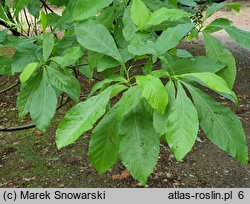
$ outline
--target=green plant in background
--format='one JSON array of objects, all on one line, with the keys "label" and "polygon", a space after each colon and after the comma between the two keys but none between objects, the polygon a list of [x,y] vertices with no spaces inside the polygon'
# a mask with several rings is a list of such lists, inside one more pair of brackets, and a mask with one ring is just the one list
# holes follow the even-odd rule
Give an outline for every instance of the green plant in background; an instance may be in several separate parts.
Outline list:
[{"label": "green plant in background", "polygon": [[[208,26],[204,26],[207,19],[215,12],[225,7],[239,11],[239,5],[230,3],[213,3],[212,1],[174,0],[161,1],[157,0],[85,0],[72,0],[66,1],[52,0],[48,1],[55,6],[65,6],[61,15],[55,14],[45,1],[31,0],[1,4],[0,20],[9,23],[6,13],[18,15],[22,11],[32,5],[40,5],[37,24],[42,26],[36,35],[16,37],[8,33],[13,27],[0,31],[0,47],[12,47],[16,51],[12,57],[0,56],[0,75],[10,75],[20,73],[21,88],[17,101],[20,119],[29,113],[37,128],[42,131],[46,130],[55,114],[59,96],[64,92],[78,104],[69,110],[61,121],[56,132],[56,144],[59,149],[71,144],[87,131],[92,130],[89,147],[89,153],[90,161],[100,174],[112,167],[119,158],[135,179],[145,185],[156,164],[160,149],[160,141],[166,142],[172,150],[177,161],[181,161],[192,148],[196,140],[199,127],[204,131],[210,141],[244,164],[248,164],[248,152],[245,134],[240,120],[229,108],[216,101],[202,90],[204,86],[238,105],[238,98],[232,90],[236,76],[236,64],[232,53],[216,38],[211,33],[224,29],[240,46],[250,50],[250,33],[234,27],[228,19],[219,18],[211,22]],[[185,38],[189,43],[195,38],[199,38],[199,33],[203,34],[206,52],[206,56],[194,56],[186,50],[177,48],[178,44]],[[92,80],[97,75],[103,78],[94,84],[86,99],[79,103],[80,91],[80,83],[75,74],[79,72]],[[113,97],[119,96],[119,100],[114,103]],[[38,17],[33,12],[29,14]]]}]

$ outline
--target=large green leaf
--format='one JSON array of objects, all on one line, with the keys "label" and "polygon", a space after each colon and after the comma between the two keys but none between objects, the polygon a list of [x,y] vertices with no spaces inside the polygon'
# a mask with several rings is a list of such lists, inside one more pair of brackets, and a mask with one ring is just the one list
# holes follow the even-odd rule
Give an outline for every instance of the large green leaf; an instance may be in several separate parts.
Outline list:
[{"label": "large green leaf", "polygon": [[30,14],[37,18],[39,18],[40,11],[42,2],[39,0],[30,0],[28,5],[27,7]]},{"label": "large green leaf", "polygon": [[194,26],[194,24],[192,23],[188,23],[186,24],[181,24],[171,28],[169,28],[162,33],[158,39],[156,43],[156,45],[158,56],[160,56],[166,53],[166,52],[172,48],[176,47],[179,43],[191,30]]},{"label": "large green leaf", "polygon": [[19,115],[19,116],[21,119],[29,112],[30,108],[31,100],[32,100],[34,91],[36,91],[41,81],[42,77],[41,71],[40,73],[38,73],[31,79],[23,85],[19,94],[17,98],[17,104]]},{"label": "large green leaf", "polygon": [[204,72],[202,73],[196,73],[184,74],[180,76],[190,80],[193,80],[209,88],[226,97],[233,101],[233,102],[237,104],[238,102],[237,96],[235,94],[231,89],[229,89],[227,84],[225,80],[217,75],[213,73],[208,72]]},{"label": "large green leaf", "polygon": [[44,70],[42,79],[38,87],[34,92],[32,96],[30,107],[30,112],[32,120],[35,122],[37,128],[42,131],[45,131],[46,129],[49,125],[56,111],[57,105],[57,97],[55,92],[49,81],[46,71],[47,70]]},{"label": "large green leaf", "polygon": [[80,22],[75,25],[75,32],[78,40],[81,45],[86,48],[93,51],[107,55],[112,57],[120,62],[124,62],[118,50],[114,40],[107,28],[100,24],[98,24],[92,21],[83,21],[85,22]]},{"label": "large green leaf", "polygon": [[131,18],[130,6],[129,8],[128,6],[125,10],[123,17],[123,25],[122,33],[124,37],[127,40],[123,40],[126,48],[129,41],[130,46],[131,45],[137,45],[135,46],[141,45],[141,46],[146,44],[144,43],[148,40],[149,36],[149,33],[145,32],[138,32],[138,28],[133,22]]},{"label": "large green leaf", "polygon": [[206,19],[219,10],[227,6],[228,3],[224,2],[220,3],[214,3],[210,6],[208,7],[206,11],[205,18]]},{"label": "large green leaf", "polygon": [[26,66],[24,70],[20,75],[20,79],[21,83],[24,83],[29,79],[36,69],[38,65],[38,63],[36,62],[32,63],[31,63]]},{"label": "large green leaf", "polygon": [[35,62],[39,61],[40,51],[41,50],[39,46],[32,44],[27,44],[29,43],[18,46],[14,56],[13,59],[13,61],[11,65],[12,71],[13,73],[18,72],[22,72],[27,65],[33,62]]},{"label": "large green leaf", "polygon": [[168,144],[173,151],[177,160],[179,161],[183,159],[186,154],[190,151],[194,144],[198,133],[199,124],[197,112],[191,100],[187,96],[181,84],[178,82],[177,96],[170,111],[169,116],[167,122],[167,132],[165,138]]},{"label": "large green leaf", "polygon": [[119,147],[120,142],[119,131],[120,124],[124,116],[125,115],[138,104],[141,98],[140,89],[136,86],[126,91],[121,98],[118,103],[116,103],[97,125],[93,131],[90,141],[89,152],[90,159],[93,165],[100,174],[108,170],[114,164],[118,157]]},{"label": "large green leaf", "polygon": [[112,26],[115,19],[116,21],[116,15],[114,15],[114,12],[116,12],[114,6],[111,6],[105,9],[96,17],[96,21],[101,24],[105,26],[107,28],[113,27]]},{"label": "large green leaf", "polygon": [[231,52],[225,48],[221,42],[220,41],[209,34],[205,32],[203,32],[207,56],[208,56],[215,59],[219,61],[227,67],[217,73],[220,76],[225,79],[228,84],[229,88],[233,89],[232,88],[234,84],[236,76],[236,63],[234,58]]},{"label": "large green leaf", "polygon": [[136,25],[142,30],[144,29],[144,25],[145,25],[149,17],[149,11],[145,4],[144,4],[142,0],[134,0],[132,1],[131,10],[131,17],[135,25]]},{"label": "large green leaf", "polygon": [[71,47],[66,50],[64,54],[65,55],[60,56],[56,56],[51,58],[51,60],[55,61],[56,63],[62,67],[65,67],[71,64],[74,64],[83,54],[83,53],[80,47],[78,46],[76,47]]},{"label": "large green leaf", "polygon": [[170,111],[174,103],[175,99],[176,92],[175,87],[173,81],[169,81],[165,87],[169,96],[169,102],[166,110],[164,114],[163,115],[158,113],[157,111],[154,111],[153,120],[153,124],[155,129],[158,134],[163,135],[167,132],[167,120],[169,116]]},{"label": "large green leaf", "polygon": [[105,71],[107,69],[116,67],[120,65],[120,63],[116,60],[113,58],[109,56],[104,55],[97,63],[97,71],[100,72]]},{"label": "large green leaf", "polygon": [[90,18],[91,17],[96,16],[98,12],[99,12],[104,8],[106,7],[114,1],[112,0],[90,0],[92,1],[86,0],[79,0],[81,1],[77,1],[76,4],[73,14],[73,20],[76,21],[82,21]]},{"label": "large green leaf", "polygon": [[172,21],[177,20],[181,18],[187,17],[189,14],[179,9],[168,9],[163,7],[153,12],[150,16],[146,22],[146,26],[151,26],[158,25],[165,21]]},{"label": "large green leaf", "polygon": [[76,0],[69,0],[69,1],[66,7],[62,12],[62,16],[59,21],[58,24],[59,25],[65,25],[70,22],[70,24],[73,20],[72,15],[73,17],[75,7],[77,4],[76,5]]},{"label": "large green leaf", "polygon": [[217,19],[216,19],[209,24],[204,30],[204,32],[210,33],[219,31],[220,30],[224,29],[228,27],[233,23],[227,19],[223,18],[219,18]]},{"label": "large green leaf", "polygon": [[51,54],[53,49],[54,43],[54,35],[51,33],[46,33],[48,34],[44,34],[43,50],[43,57],[44,61],[47,61]]},{"label": "large green leaf", "polygon": [[94,94],[94,93],[100,89],[101,89],[105,87],[111,83],[114,82],[121,82],[125,83],[128,81],[125,78],[119,75],[114,75],[110,76],[110,77],[96,83],[92,88],[89,94],[88,93],[88,98]]},{"label": "large green leaf", "polygon": [[79,82],[71,73],[67,73],[60,71],[57,69],[50,67],[48,67],[48,74],[51,84],[59,90],[64,92],[68,94],[75,102],[79,101],[80,93],[80,86]]},{"label": "large green leaf", "polygon": [[136,81],[140,88],[142,92],[143,97],[145,97],[150,105],[159,112],[159,113],[164,114],[166,107],[168,103],[168,95],[162,83],[159,78],[149,75],[145,76],[136,76]]},{"label": "large green leaf", "polygon": [[107,104],[108,104],[112,90],[113,90],[114,86],[111,86],[105,90],[100,94],[96,96],[94,96],[83,102],[79,103],[68,111],[63,119],[60,123],[56,132],[56,142],[57,146],[59,149],[68,145],[74,142],[85,132],[93,128],[93,126],[100,117],[105,113]]},{"label": "large green leaf", "polygon": [[192,96],[195,105],[199,115],[200,124],[205,133],[210,140],[219,147],[246,165],[248,161],[248,151],[245,134],[240,120],[230,109],[215,101],[209,96],[200,90],[191,86],[192,85],[185,84]]},{"label": "large green leaf", "polygon": [[151,174],[157,162],[160,146],[160,138],[158,134],[154,130],[152,118],[152,114],[145,106],[143,102],[145,102],[143,99],[140,104],[129,113],[127,115],[124,119],[122,123],[121,130],[121,138],[122,138],[120,146],[120,155],[122,162],[129,171],[133,177],[143,184],[146,184],[148,176]]},{"label": "large green leaf", "polygon": [[239,29],[233,26],[230,26],[225,29],[230,36],[242,47],[246,49],[249,49],[250,51],[250,32]]},{"label": "large green leaf", "polygon": [[162,60],[162,67],[167,70],[174,75],[190,73],[206,72],[210,72],[215,73],[219,71],[225,67],[226,66],[222,64],[218,61],[212,58],[205,56],[197,56],[191,59],[178,59],[170,60],[166,58]]},{"label": "large green leaf", "polygon": [[138,55],[139,56],[148,54],[155,55],[156,55],[156,47],[155,43],[151,42],[153,41],[149,41],[145,44],[141,45],[140,44],[134,45],[129,45],[128,47],[128,51],[134,55]]}]

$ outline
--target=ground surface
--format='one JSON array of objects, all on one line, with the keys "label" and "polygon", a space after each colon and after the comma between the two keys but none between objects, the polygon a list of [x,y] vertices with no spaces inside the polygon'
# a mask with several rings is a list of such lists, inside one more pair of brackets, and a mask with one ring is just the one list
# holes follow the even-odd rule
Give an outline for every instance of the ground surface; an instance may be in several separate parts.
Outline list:
[{"label": "ground surface", "polygon": [[[65,111],[72,104],[68,104],[65,108],[60,109],[57,119],[53,121],[51,128],[45,134],[40,135],[33,129],[24,131],[8,133],[0,132],[0,187],[140,187],[141,185],[130,177],[119,162],[109,171],[102,175],[98,175],[91,165],[87,157],[88,141],[88,136],[87,134],[82,137],[74,144],[59,151],[56,149],[54,136],[58,121],[62,118]],[[194,148],[185,158],[183,162],[177,164],[166,145],[162,144],[159,160],[154,172],[150,177],[148,183],[148,187],[250,187],[250,164],[244,166],[209,142],[202,134],[200,134],[201,142],[196,143]],[[250,107],[250,52],[238,47],[224,32],[220,32],[215,35],[220,38],[233,53],[236,58],[238,66],[238,76],[234,91],[238,94],[240,103],[238,108],[232,107],[243,122],[247,134],[249,147],[250,147],[250,127],[249,123]],[[0,96],[0,125],[11,126],[27,123],[29,118],[19,121],[15,107],[16,98],[19,88],[18,86],[5,94]],[[245,2],[241,14],[232,13],[231,14],[226,11],[220,12],[215,15],[218,17],[227,17],[233,21],[237,27],[250,30],[250,3]],[[197,55],[205,51],[201,40],[188,45],[185,44],[181,45]],[[0,77],[0,85],[7,79]],[[10,78],[8,83],[13,83],[15,79]]]}]

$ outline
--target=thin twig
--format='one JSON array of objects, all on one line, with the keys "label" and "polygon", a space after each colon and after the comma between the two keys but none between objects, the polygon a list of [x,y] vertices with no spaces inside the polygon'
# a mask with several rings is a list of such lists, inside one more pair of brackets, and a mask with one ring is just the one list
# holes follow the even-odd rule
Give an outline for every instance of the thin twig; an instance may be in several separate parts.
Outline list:
[{"label": "thin twig", "polygon": [[55,13],[46,3],[44,0],[40,0],[44,7],[44,8],[49,10],[50,12]]},{"label": "thin twig", "polygon": [[25,8],[23,9],[26,22],[28,25],[28,35],[29,37],[31,26],[31,24],[28,19],[27,13]]},{"label": "thin twig", "polygon": [[9,87],[8,87],[5,89],[0,91],[0,94],[4,93],[8,91],[17,86],[20,82],[19,81],[17,82]]},{"label": "thin twig", "polygon": [[7,84],[7,81],[1,84],[0,83],[0,87],[1,87]]},{"label": "thin twig", "polygon": [[22,34],[15,28],[7,24],[3,21],[0,19],[0,25],[1,25],[8,29],[12,32],[14,36],[21,36]]},{"label": "thin twig", "polygon": [[[37,126],[33,123],[25,125],[24,125],[13,127],[8,128],[6,127],[0,126],[0,132],[11,132],[30,129],[33,128],[34,128]],[[65,102],[58,107],[57,106],[57,110],[58,110],[68,103],[70,100],[68,97]]]}]

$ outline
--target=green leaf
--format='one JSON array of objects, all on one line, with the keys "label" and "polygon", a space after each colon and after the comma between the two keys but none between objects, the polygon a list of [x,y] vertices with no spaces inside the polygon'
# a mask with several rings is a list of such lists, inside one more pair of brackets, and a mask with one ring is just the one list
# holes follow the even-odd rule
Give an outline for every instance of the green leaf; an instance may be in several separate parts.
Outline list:
[{"label": "green leaf", "polygon": [[83,21],[85,22],[80,22],[75,25],[75,32],[78,40],[81,45],[86,48],[93,51],[107,55],[112,57],[120,62],[124,62],[118,50],[114,40],[113,38],[107,29],[103,25],[94,23],[93,21]]},{"label": "green leaf", "polygon": [[139,30],[143,30],[148,18],[149,18],[149,11],[145,4],[144,4],[142,0],[134,0],[132,1],[131,10],[131,17],[135,25],[136,25],[141,29]]},{"label": "green leaf", "polygon": [[137,45],[135,46],[141,45],[145,45],[147,41],[149,38],[149,33],[145,32],[138,32],[138,28],[133,22],[131,18],[130,6],[129,8],[128,6],[125,10],[123,17],[123,22],[124,28],[123,26],[122,33],[123,35],[126,40],[124,40],[125,47],[127,47],[128,43],[131,45]]},{"label": "green leaf", "polygon": [[226,6],[229,8],[234,10],[238,12],[240,12],[241,6],[240,4],[236,3],[230,3]]},{"label": "green leaf", "polygon": [[60,16],[55,13],[50,13],[46,15],[47,21],[47,26],[55,27],[60,26],[59,21],[60,23],[61,16]]},{"label": "green leaf", "polygon": [[152,13],[146,22],[146,26],[151,26],[158,25],[165,21],[172,21],[187,17],[189,16],[189,14],[179,9],[174,9],[160,8]]},{"label": "green leaf", "polygon": [[134,55],[140,56],[148,54],[155,55],[156,55],[156,47],[155,43],[151,42],[153,41],[149,41],[145,44],[141,45],[140,44],[134,45],[129,45],[128,47],[128,51]]},{"label": "green leaf", "polygon": [[133,177],[143,184],[146,184],[148,176],[151,174],[157,162],[159,152],[160,148],[160,142],[159,135],[155,131],[153,126],[152,115],[147,109],[141,101],[136,108],[131,111],[124,119],[122,123],[121,130],[121,138],[122,138],[120,146],[120,155],[122,162],[129,171]]},{"label": "green leaf", "polygon": [[196,4],[195,0],[178,0],[178,2],[186,6],[192,7],[196,7],[197,6],[197,2]]},{"label": "green leaf", "polygon": [[237,159],[244,164],[248,164],[248,150],[247,146],[245,133],[240,120],[230,109],[215,101],[209,96],[200,90],[191,86],[192,85],[185,84],[192,96],[195,105],[199,115],[200,124],[205,133],[211,142],[212,142],[220,148],[228,153]]},{"label": "green leaf", "polygon": [[184,49],[177,49],[176,52],[176,56],[178,56],[180,58],[190,58],[194,56],[191,54],[191,53]]},{"label": "green leaf", "polygon": [[228,34],[242,47],[246,49],[250,50],[250,32],[239,29],[233,26],[230,26],[225,29]]},{"label": "green leaf", "polygon": [[[174,6],[170,4],[174,4],[174,1],[175,1],[175,6],[176,4],[176,0],[164,0],[160,1],[162,0],[158,1],[160,0],[143,0],[143,1],[148,8],[152,11],[154,11],[163,7],[170,8],[171,8]],[[170,2],[171,1],[173,2]]]},{"label": "green leaf", "polygon": [[41,12],[41,18],[42,30],[44,34],[46,32],[47,24],[47,18],[46,14],[42,11]]},{"label": "green leaf", "polygon": [[48,34],[44,34],[43,50],[43,57],[44,61],[47,61],[51,54],[54,46],[54,35],[51,33],[46,33]]},{"label": "green leaf", "polygon": [[35,62],[39,61],[40,51],[39,53],[40,48],[39,46],[32,44],[23,44],[25,45],[20,45],[20,47],[18,47],[13,58],[13,61],[11,65],[12,71],[13,73],[18,72],[22,72],[27,65],[33,62]]},{"label": "green leaf", "polygon": [[77,4],[76,5],[76,0],[69,0],[68,4],[67,5],[63,11],[62,12],[62,16],[59,21],[58,24],[60,25],[64,25],[68,23],[72,23],[73,18],[72,17],[74,13],[74,10]]},{"label": "green leaf", "polygon": [[112,90],[114,86],[111,86],[104,91],[100,94],[96,96],[94,96],[83,102],[79,103],[68,111],[67,111],[66,115],[60,123],[56,132],[56,142],[57,146],[59,149],[73,143],[74,142],[85,132],[93,128],[93,126],[100,117],[105,113],[106,107],[109,101]]},{"label": "green leaf", "polygon": [[86,0],[79,0],[81,1],[77,1],[76,4],[73,14],[73,20],[76,21],[83,21],[88,19],[94,16],[96,16],[98,12],[99,12],[104,8],[110,5],[113,1],[114,0],[90,0],[92,1]]},{"label": "green leaf", "polygon": [[0,7],[0,19],[3,19],[4,21],[8,21],[8,18],[6,16],[3,8],[1,4]]},{"label": "green leaf", "polygon": [[158,113],[157,111],[154,111],[153,120],[153,124],[155,129],[158,134],[162,135],[166,134],[167,130],[167,120],[169,116],[170,111],[174,103],[175,99],[176,92],[175,87],[173,81],[169,81],[165,87],[169,96],[169,102],[166,110],[164,114],[163,115]]},{"label": "green leaf", "polygon": [[159,112],[159,113],[164,114],[166,107],[168,103],[168,95],[161,81],[156,77],[149,75],[145,76],[136,76],[136,82],[139,86],[142,92],[143,97],[145,97],[150,105]]},{"label": "green leaf", "polygon": [[227,6],[228,3],[223,2],[221,3],[214,3],[210,6],[208,7],[206,11],[205,18],[206,19],[219,10]]},{"label": "green leaf", "polygon": [[219,18],[217,19],[216,19],[209,24],[204,30],[204,32],[210,33],[219,31],[220,30],[224,29],[228,27],[233,23],[227,19],[223,18]]},{"label": "green leaf", "polygon": [[105,26],[107,28],[113,27],[112,26],[115,19],[116,21],[116,15],[114,15],[114,12],[116,12],[114,6],[111,6],[105,9],[96,17],[96,21],[101,24]]},{"label": "green leaf", "polygon": [[91,162],[98,172],[102,173],[108,170],[114,164],[118,157],[120,141],[119,132],[120,124],[124,116],[125,115],[138,104],[141,98],[140,89],[136,86],[126,91],[121,98],[110,110],[103,118],[94,129],[90,139],[89,154]]},{"label": "green leaf", "polygon": [[221,42],[209,34],[205,32],[203,32],[207,56],[219,61],[226,66],[225,68],[217,73],[220,76],[225,79],[230,89],[232,89],[233,86],[235,81],[236,75],[236,63],[234,58],[231,52],[225,48]]},{"label": "green leaf", "polygon": [[105,71],[107,69],[116,67],[120,65],[120,63],[118,61],[111,57],[104,55],[97,63],[97,71],[100,72]]},{"label": "green leaf", "polygon": [[149,59],[148,59],[144,66],[142,70],[144,75],[147,75],[151,73],[153,68],[153,62],[151,58]]},{"label": "green leaf", "polygon": [[63,56],[56,56],[51,58],[51,60],[55,61],[56,63],[62,67],[66,67],[67,66],[75,63],[83,54],[83,53],[80,47],[78,46],[76,47],[71,47],[66,50]]},{"label": "green leaf", "polygon": [[79,101],[80,93],[80,85],[78,80],[70,73],[65,73],[49,66],[48,69],[48,74],[51,84],[59,90],[64,92],[68,94],[73,100],[77,102]]},{"label": "green leaf", "polygon": [[15,0],[14,3],[15,12],[14,13],[14,17],[16,17],[21,10],[25,8],[28,4],[30,0]]},{"label": "green leaf", "polygon": [[171,28],[169,28],[162,33],[158,39],[156,43],[156,45],[158,56],[160,56],[164,54],[169,50],[177,46],[182,39],[189,33],[194,26],[194,24],[192,23],[189,23],[185,24],[181,24]]},{"label": "green leaf", "polygon": [[79,71],[89,79],[92,80],[93,78],[94,70],[88,65],[83,65],[85,66],[81,66],[79,69]]},{"label": "green leaf", "polygon": [[102,88],[107,86],[108,85],[113,82],[121,82],[125,83],[128,81],[125,78],[119,75],[112,75],[114,76],[110,76],[110,77],[96,83],[92,88],[89,94],[88,93],[88,98],[93,95],[96,91]]},{"label": "green leaf", "polygon": [[22,73],[21,72],[20,79],[21,83],[25,83],[30,77],[34,72],[36,69],[38,65],[38,63],[36,62],[32,63],[31,63],[27,65]]},{"label": "green leaf", "polygon": [[57,97],[55,92],[49,81],[46,71],[47,70],[44,70],[42,79],[39,85],[32,95],[32,97],[30,107],[30,112],[32,120],[35,122],[37,128],[42,131],[45,131],[46,129],[49,125],[56,111],[57,105]]},{"label": "green leaf", "polygon": [[116,117],[116,111],[113,107],[104,117],[99,123],[94,130],[91,136],[90,144],[89,149],[89,154],[90,160],[93,165],[97,170],[99,173],[103,173],[113,166],[118,157],[119,149],[119,145],[120,141],[119,136],[119,127],[118,123],[120,122]]},{"label": "green leaf", "polygon": [[40,11],[41,7],[41,3],[42,4],[40,0],[30,0],[28,5],[27,7],[30,14],[37,18],[39,18]]},{"label": "green leaf", "polygon": [[159,70],[155,70],[149,73],[151,75],[158,78],[169,78],[170,76],[168,72],[165,70],[161,69]]},{"label": "green leaf", "polygon": [[231,89],[229,89],[227,84],[225,80],[217,75],[213,73],[208,72],[205,72],[201,73],[193,73],[180,75],[180,77],[195,81],[205,86],[228,98],[237,104],[238,102],[237,96],[235,94]]},{"label": "green leaf", "polygon": [[190,151],[194,144],[198,133],[199,126],[198,115],[196,110],[191,100],[187,96],[181,84],[178,82],[177,92],[177,96],[171,109],[169,115],[167,122],[167,132],[165,138],[168,144],[173,151],[177,160],[178,161],[182,160],[186,154]]},{"label": "green leaf", "polygon": [[36,91],[42,79],[42,75],[41,72],[37,74],[31,79],[27,81],[29,82],[25,82],[27,83],[23,85],[22,86],[21,90],[17,98],[17,104],[19,115],[19,116],[21,119],[29,112],[30,108],[31,100],[32,100],[34,91]]},{"label": "green leaf", "polygon": [[54,5],[58,6],[58,7],[67,5],[67,3],[71,0],[49,0],[47,1]]},{"label": "green leaf", "polygon": [[175,75],[189,73],[208,72],[216,73],[225,67],[226,66],[222,64],[216,60],[215,60],[212,58],[204,56],[197,56],[191,59],[175,59],[172,61],[169,60],[165,58],[165,60],[162,60],[162,64],[163,68],[168,70],[171,74],[171,72]]},{"label": "green leaf", "polygon": [[102,58],[104,55],[105,54],[103,54],[89,50],[87,51],[88,57],[88,64],[91,69],[95,69],[96,68],[98,63]]}]

